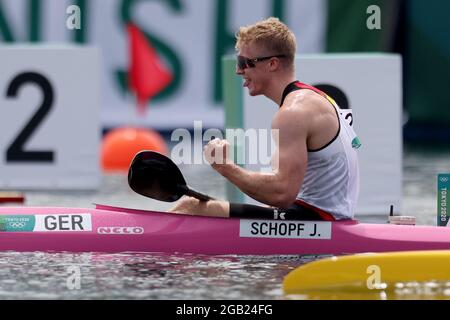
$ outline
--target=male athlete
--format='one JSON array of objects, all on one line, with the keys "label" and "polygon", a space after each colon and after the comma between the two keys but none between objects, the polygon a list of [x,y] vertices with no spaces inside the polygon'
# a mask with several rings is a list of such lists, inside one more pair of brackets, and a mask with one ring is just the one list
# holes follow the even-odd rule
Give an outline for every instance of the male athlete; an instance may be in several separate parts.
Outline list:
[{"label": "male athlete", "polygon": [[[237,64],[236,73],[244,79],[243,86],[247,88],[251,96],[264,95],[280,106],[272,120],[272,129],[278,130],[278,143],[276,151],[272,157],[272,172],[266,173],[249,171],[233,163],[227,156],[229,145],[226,140],[214,139],[205,146],[205,156],[215,170],[252,198],[267,205],[267,207],[212,200],[207,202],[184,196],[171,212],[226,217],[314,220],[337,220],[353,218],[359,190],[359,175],[357,154],[355,149],[359,147],[359,141],[352,128],[340,114],[340,109],[332,99],[318,89],[296,81],[294,61],[296,50],[296,42],[294,34],[276,18],[270,18],[240,29],[236,35]],[[217,154],[223,154],[223,158],[218,161]]]}]

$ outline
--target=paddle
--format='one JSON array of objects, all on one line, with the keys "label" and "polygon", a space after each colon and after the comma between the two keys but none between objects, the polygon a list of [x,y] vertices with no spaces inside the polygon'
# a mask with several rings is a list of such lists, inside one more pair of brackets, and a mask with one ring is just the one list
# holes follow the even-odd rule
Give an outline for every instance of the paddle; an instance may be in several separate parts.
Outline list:
[{"label": "paddle", "polygon": [[128,172],[128,182],[131,189],[137,193],[160,201],[171,202],[176,201],[184,195],[194,197],[202,201],[214,200],[213,198],[193,190],[187,186],[186,182],[181,172],[175,163],[169,158],[157,152],[151,151],[142,151],[135,155]]}]

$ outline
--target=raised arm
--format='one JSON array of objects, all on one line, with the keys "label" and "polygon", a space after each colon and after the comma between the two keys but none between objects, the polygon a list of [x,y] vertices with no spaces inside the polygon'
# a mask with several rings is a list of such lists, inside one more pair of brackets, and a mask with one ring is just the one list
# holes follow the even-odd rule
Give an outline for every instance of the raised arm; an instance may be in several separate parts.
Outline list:
[{"label": "raised arm", "polygon": [[[307,148],[306,144],[308,128],[307,113],[302,111],[301,108],[283,107],[276,115],[271,126],[274,130],[278,130],[279,139],[277,149],[272,158],[272,172],[255,172],[247,170],[227,160],[225,164],[211,163],[212,167],[236,186],[245,193],[254,199],[265,204],[278,207],[287,207],[294,202],[302,184],[307,164]],[[205,148],[205,155],[213,153],[212,149],[228,148],[228,143],[224,140],[215,139],[208,144]]]}]

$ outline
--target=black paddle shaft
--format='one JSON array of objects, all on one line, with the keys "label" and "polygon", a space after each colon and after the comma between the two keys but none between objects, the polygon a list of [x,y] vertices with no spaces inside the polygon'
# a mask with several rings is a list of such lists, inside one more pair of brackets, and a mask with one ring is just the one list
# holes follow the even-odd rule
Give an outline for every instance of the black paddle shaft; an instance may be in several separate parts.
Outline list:
[{"label": "black paddle shaft", "polygon": [[186,187],[185,192],[184,194],[188,196],[193,197],[201,201],[206,201],[213,200],[215,199],[209,196],[196,191],[192,189],[187,186]]}]

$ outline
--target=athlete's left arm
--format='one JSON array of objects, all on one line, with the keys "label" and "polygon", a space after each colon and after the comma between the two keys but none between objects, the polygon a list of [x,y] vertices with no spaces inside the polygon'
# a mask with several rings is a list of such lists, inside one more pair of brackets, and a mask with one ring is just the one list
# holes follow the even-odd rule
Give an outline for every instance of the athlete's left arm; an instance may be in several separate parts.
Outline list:
[{"label": "athlete's left arm", "polygon": [[[294,202],[302,184],[307,164],[307,148],[308,114],[301,108],[294,108],[286,106],[281,109],[276,115],[271,126],[278,134],[278,145],[272,161],[273,172],[255,172],[247,170],[233,163],[219,164],[212,164],[213,168],[233,183],[245,193],[256,200],[269,205],[273,206],[286,208]],[[223,140],[210,143],[209,149],[216,147],[224,147],[225,142]],[[211,151],[206,147],[205,152]]]}]

